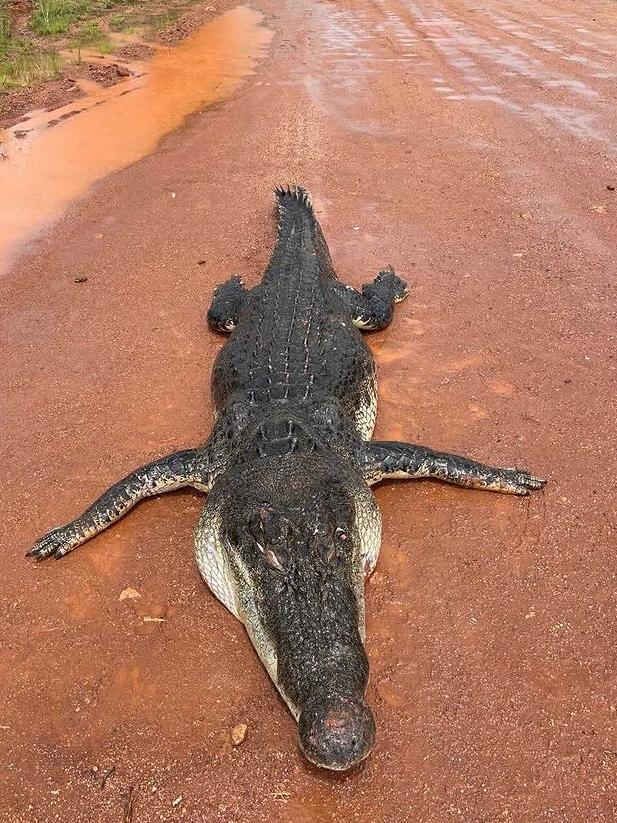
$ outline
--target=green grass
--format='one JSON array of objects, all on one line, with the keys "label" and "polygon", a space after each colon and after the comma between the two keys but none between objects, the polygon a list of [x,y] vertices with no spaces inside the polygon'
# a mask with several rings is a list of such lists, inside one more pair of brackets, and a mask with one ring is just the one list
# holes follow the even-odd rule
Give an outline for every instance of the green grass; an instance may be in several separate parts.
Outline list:
[{"label": "green grass", "polygon": [[105,14],[109,10],[119,6],[127,4],[127,0],[36,0],[36,6],[30,20],[31,27],[38,35],[60,35],[66,33],[75,22],[89,20]]},{"label": "green grass", "polygon": [[25,87],[56,78],[60,74],[61,64],[61,58],[55,50],[42,50],[32,43],[28,41],[12,38],[8,45],[0,50],[0,92]]},{"label": "green grass", "polygon": [[72,47],[80,49],[87,46],[102,54],[110,53],[113,47],[111,42],[102,30],[96,21],[91,20],[82,24],[75,33],[75,37],[72,43]]},{"label": "green grass", "polygon": [[121,13],[116,13],[111,16],[108,21],[110,30],[117,32],[122,31],[126,31],[131,24],[128,15]]},{"label": "green grass", "polygon": [[11,19],[4,3],[0,2],[0,54],[7,49],[11,39],[11,32],[12,30]]},{"label": "green grass", "polygon": [[41,48],[29,40],[13,36],[11,20],[6,3],[0,0],[0,92],[21,88],[56,78],[60,74],[61,62],[60,56],[55,50]]},{"label": "green grass", "polygon": [[37,37],[17,36],[12,27],[8,0],[0,0],[0,93],[53,79],[61,74],[62,61],[58,51],[66,46],[77,50],[79,63],[83,47],[102,53],[113,51],[112,43],[101,26],[101,20],[113,31],[128,31],[145,27],[146,39],[155,39],[159,32],[175,21],[192,2],[192,0],[169,0],[169,11],[157,13],[148,0],[35,0],[29,23],[30,31]]},{"label": "green grass", "polygon": [[180,14],[180,10],[172,10],[167,12],[150,17],[146,22],[145,27],[145,32],[148,39],[154,38],[157,34],[179,18]]},{"label": "green grass", "polygon": [[118,6],[126,6],[131,5],[130,0],[93,0],[88,4],[94,11],[94,13],[100,15]]},{"label": "green grass", "polygon": [[57,35],[66,33],[76,18],[73,5],[66,0],[37,0],[36,6],[30,22],[31,27],[38,35]]}]

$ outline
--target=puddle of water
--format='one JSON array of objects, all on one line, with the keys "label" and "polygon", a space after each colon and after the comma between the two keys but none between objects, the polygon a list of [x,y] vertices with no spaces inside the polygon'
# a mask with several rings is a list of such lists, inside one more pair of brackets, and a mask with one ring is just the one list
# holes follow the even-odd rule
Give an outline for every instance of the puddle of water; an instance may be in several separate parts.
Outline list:
[{"label": "puddle of water", "polygon": [[154,150],[161,138],[181,125],[186,117],[201,106],[217,102],[231,95],[243,78],[250,74],[273,34],[262,26],[263,15],[246,7],[238,7],[213,20],[174,48],[162,49],[132,77],[108,89],[100,89],[54,112],[40,112],[0,136],[4,158],[0,157],[0,269],[6,266],[19,245],[40,228],[59,216],[70,202],[83,195],[93,183],[112,172],[132,164]]}]

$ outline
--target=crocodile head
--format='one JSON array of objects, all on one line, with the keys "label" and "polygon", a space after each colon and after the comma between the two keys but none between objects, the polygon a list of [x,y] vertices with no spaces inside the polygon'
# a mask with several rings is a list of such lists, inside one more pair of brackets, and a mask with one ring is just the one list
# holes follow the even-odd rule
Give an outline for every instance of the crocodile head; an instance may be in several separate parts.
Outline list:
[{"label": "crocodile head", "polygon": [[364,648],[364,581],[368,554],[378,549],[380,526],[378,512],[368,487],[349,467],[315,455],[289,454],[283,458],[267,459],[225,474],[224,480],[213,489],[208,507],[211,514],[204,521],[215,536],[216,551],[224,556],[223,571],[231,597],[227,604],[244,623],[258,654],[298,722],[300,747],[309,760],[322,767],[338,770],[347,769],[365,758],[373,745],[375,729],[373,717],[364,697],[368,679],[368,663]]}]

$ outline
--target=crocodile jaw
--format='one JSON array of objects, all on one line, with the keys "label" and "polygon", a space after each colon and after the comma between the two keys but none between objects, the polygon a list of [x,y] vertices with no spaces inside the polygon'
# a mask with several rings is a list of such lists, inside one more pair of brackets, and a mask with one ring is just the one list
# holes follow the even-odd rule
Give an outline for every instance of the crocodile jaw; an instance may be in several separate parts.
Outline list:
[{"label": "crocodile jaw", "polygon": [[198,524],[195,535],[195,551],[196,561],[201,575],[213,593],[237,619],[242,620],[239,610],[236,588],[226,552],[220,535],[220,516],[207,505],[203,511]]},{"label": "crocodile jaw", "polygon": [[[195,534],[195,555],[200,574],[212,592],[235,617],[244,623],[259,654],[276,685],[276,679],[272,672],[276,670],[276,655],[272,663],[273,654],[263,654],[259,651],[258,638],[252,638],[250,628],[251,622],[242,615],[237,589],[228,558],[227,550],[221,537],[220,518],[219,514],[206,505],[201,515]],[[359,631],[364,642],[365,636],[364,582],[373,572],[377,562],[381,543],[381,517],[379,509],[371,493],[363,490],[355,500],[356,517],[361,538],[360,552],[364,575],[356,575],[354,579],[354,589],[358,605],[359,617]]]},{"label": "crocodile jaw", "polygon": [[[347,505],[351,505],[349,543],[318,543],[318,550],[313,546],[312,517],[319,523],[324,523],[312,508],[288,510],[299,539],[291,537],[282,554],[282,566],[275,557],[268,572],[268,542],[261,546],[250,530],[262,528],[259,523],[277,521],[266,504],[250,502],[255,492],[239,489],[237,477],[209,498],[196,532],[196,558],[201,573],[213,593],[246,628],[253,645],[269,675],[298,724],[300,746],[307,758],[320,767],[337,770],[348,769],[368,755],[374,739],[375,728],[372,714],[364,699],[369,667],[363,647],[365,632],[364,581],[377,562],[381,533],[380,513],[368,485],[349,479]],[[228,508],[227,490],[242,503]],[[273,500],[270,488],[261,499]],[[244,523],[253,524],[253,516],[258,519],[246,533]],[[240,522],[237,539],[232,523]],[[242,540],[237,547],[229,539]],[[342,492],[334,491],[336,501]]]}]

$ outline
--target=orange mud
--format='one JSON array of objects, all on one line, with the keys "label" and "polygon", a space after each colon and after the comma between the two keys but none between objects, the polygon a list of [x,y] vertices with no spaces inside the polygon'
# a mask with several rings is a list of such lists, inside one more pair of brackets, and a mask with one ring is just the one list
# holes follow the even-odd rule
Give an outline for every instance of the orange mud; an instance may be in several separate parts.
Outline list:
[{"label": "orange mud", "polygon": [[[141,67],[137,75],[107,89],[96,89],[90,83],[88,96],[52,112],[39,113],[9,130],[3,142],[4,159],[0,166],[0,272],[10,258],[11,251],[40,227],[59,216],[68,203],[83,195],[92,184],[108,174],[132,163],[154,150],[161,137],[178,127],[190,112],[227,98],[252,69],[272,36],[261,24],[263,15],[247,7],[238,7],[218,17],[173,48],[159,50],[150,64]],[[14,135],[25,131],[27,136],[18,138]]]}]

